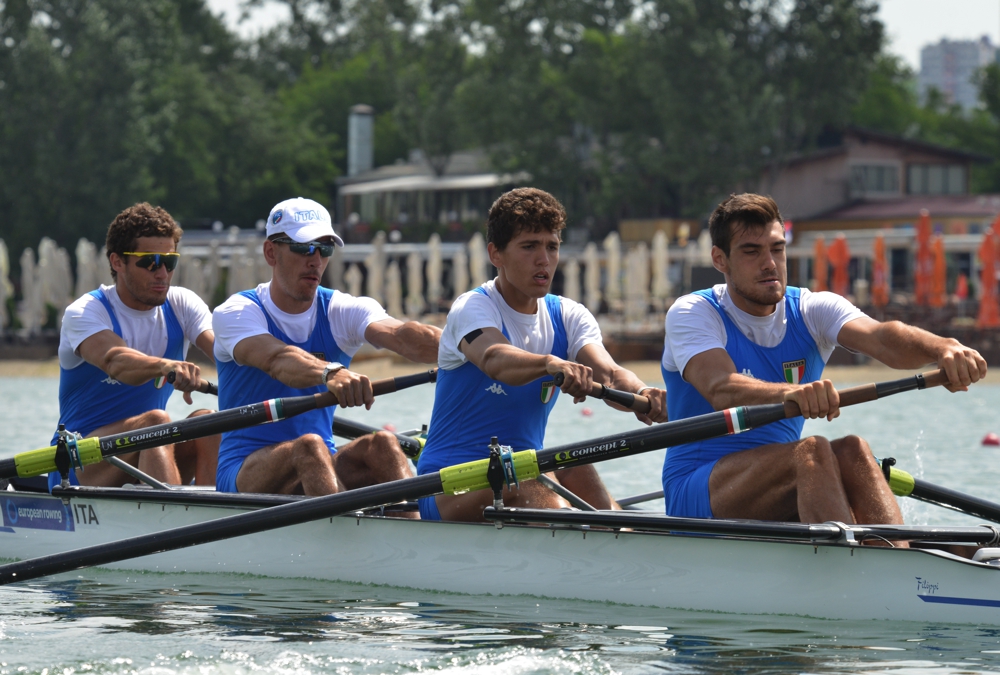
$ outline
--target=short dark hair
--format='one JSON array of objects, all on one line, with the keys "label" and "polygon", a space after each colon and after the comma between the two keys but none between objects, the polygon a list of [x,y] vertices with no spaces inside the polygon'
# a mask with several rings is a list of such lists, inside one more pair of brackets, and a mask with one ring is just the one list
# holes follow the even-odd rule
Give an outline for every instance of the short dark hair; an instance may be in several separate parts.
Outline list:
[{"label": "short dark hair", "polygon": [[770,197],[752,193],[744,193],[731,195],[716,207],[709,219],[709,229],[713,245],[719,248],[728,256],[733,233],[732,225],[738,225],[748,230],[757,231],[776,221],[782,222],[782,217],[774,200]]},{"label": "short dark hair", "polygon": [[[126,252],[134,251],[137,239],[141,237],[172,237],[175,248],[184,232],[165,209],[161,207],[155,207],[144,201],[127,208],[116,216],[108,228],[106,239],[106,254],[109,260],[112,253],[117,253],[120,257]],[[111,273],[116,280],[117,274],[112,266]]]},{"label": "short dark hair", "polygon": [[487,224],[487,243],[493,243],[498,250],[504,250],[513,237],[524,230],[535,232],[546,231],[559,233],[566,226],[566,212],[560,202],[550,193],[534,188],[517,188],[501,195],[492,205],[489,212]]}]

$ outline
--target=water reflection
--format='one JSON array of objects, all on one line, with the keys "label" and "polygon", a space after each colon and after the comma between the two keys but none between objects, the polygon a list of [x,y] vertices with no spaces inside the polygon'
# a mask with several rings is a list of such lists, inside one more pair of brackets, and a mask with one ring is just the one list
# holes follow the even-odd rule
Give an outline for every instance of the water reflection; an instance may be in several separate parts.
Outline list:
[{"label": "water reflection", "polygon": [[334,583],[217,575],[138,575],[100,571],[81,578],[0,589],[0,658],[7,661],[13,645],[56,635],[71,647],[66,655],[52,649],[45,664],[80,671],[83,662],[96,669],[72,644],[96,641],[112,647],[98,672],[133,672],[144,662],[170,672],[193,672],[206,666],[238,665],[237,671],[290,672],[402,672],[472,668],[490,672],[570,672],[783,673],[855,671],[928,672],[1000,672],[1000,628],[911,623],[823,621],[790,617],[745,617],[521,597],[479,597]]}]

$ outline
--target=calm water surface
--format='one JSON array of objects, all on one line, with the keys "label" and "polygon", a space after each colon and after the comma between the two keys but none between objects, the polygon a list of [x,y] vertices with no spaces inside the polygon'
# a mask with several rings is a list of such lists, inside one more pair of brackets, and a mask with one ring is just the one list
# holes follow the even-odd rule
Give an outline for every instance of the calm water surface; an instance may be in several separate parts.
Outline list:
[{"label": "calm water surface", "polygon": [[[520,597],[476,597],[381,587],[223,575],[169,575],[92,571],[0,588],[0,675],[23,673],[46,675],[102,674],[401,673],[834,673],[838,672],[935,673],[1000,672],[1000,626],[959,626],[904,622],[844,622],[782,617],[745,617]],[[854,433],[867,437],[877,455],[896,457],[900,467],[928,480],[997,501],[1000,449],[980,446],[984,434],[1000,430],[1000,387],[981,386],[966,394],[950,395],[942,390],[910,393],[848,409],[835,422],[808,422],[805,431],[833,436]],[[0,378],[0,458],[47,444],[57,419],[57,381],[52,378]],[[589,416],[563,396],[552,415],[547,442],[552,446],[639,426],[633,417],[592,403]],[[619,497],[658,489],[663,451],[598,465],[608,488]],[[371,410],[350,415],[377,426],[390,421],[400,430],[426,423],[432,404],[432,390],[424,387],[391,395]],[[977,522],[961,514],[903,499],[906,522],[965,525]],[[174,416],[185,416],[186,404],[176,395],[168,408]]]}]

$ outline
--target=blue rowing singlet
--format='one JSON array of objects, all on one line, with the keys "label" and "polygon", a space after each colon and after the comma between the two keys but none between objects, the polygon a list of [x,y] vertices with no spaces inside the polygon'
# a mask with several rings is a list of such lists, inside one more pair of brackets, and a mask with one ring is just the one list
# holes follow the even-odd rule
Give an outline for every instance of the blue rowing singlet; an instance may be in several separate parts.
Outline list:
[{"label": "blue rowing singlet", "polygon": [[[727,338],[726,349],[738,372],[766,382],[804,383],[814,381],[821,377],[825,362],[801,315],[799,288],[787,287],[785,295],[786,332],[778,346],[769,348],[758,345],[745,336],[729,317],[716,298],[712,288],[695,292],[709,301],[722,318]],[[799,417],[772,423],[744,433],[670,447],[666,455],[662,476],[668,515],[710,517],[710,513],[686,511],[679,506],[671,511],[671,497],[678,505],[688,498],[683,495],[672,495],[691,473],[731,453],[768,444],[792,442],[800,438],[805,419]],[[684,380],[680,372],[669,371],[660,367],[667,390],[668,413],[671,421],[716,412],[696,388]],[[702,502],[707,501],[707,477],[710,470],[704,470],[704,477],[697,489],[703,489]]]},{"label": "blue rowing singlet", "polygon": [[[216,486],[218,491],[237,492],[236,479],[245,458],[260,448],[295,439],[307,434],[317,434],[325,440],[332,454],[336,452],[332,431],[335,406],[330,406],[305,413],[283,420],[224,433],[219,450]],[[328,391],[323,385],[300,389],[289,387],[260,370],[250,366],[241,366],[234,361],[223,362],[216,359],[219,381],[219,408],[223,410],[276,398],[311,395]],[[278,326],[262,304],[256,290],[243,291],[239,294],[256,303],[265,316],[270,334],[283,342],[298,347],[324,361],[338,362],[346,366],[350,365],[350,357],[338,346],[331,332],[328,316],[329,303],[335,291],[320,286],[317,291],[317,314],[314,329],[305,343],[294,342]]]},{"label": "blue rowing singlet", "polygon": [[[496,436],[500,444],[510,446],[515,450],[542,449],[547,420],[560,391],[547,375],[523,386],[514,386],[494,381],[470,361],[457,368],[438,372],[434,404],[426,443],[418,462],[418,474],[430,473],[447,466],[488,457],[491,436]],[[549,294],[544,297],[544,305],[551,319],[554,336],[551,354],[562,359],[567,359],[568,343],[559,296]],[[487,296],[485,288],[479,287],[473,290]],[[502,326],[502,333],[509,339],[508,330]]]},{"label": "blue rowing singlet", "polygon": [[[170,396],[174,390],[170,385],[157,390],[153,380],[139,386],[126,385],[111,378],[107,373],[86,361],[69,371],[60,366],[60,385],[59,389],[60,421],[67,429],[85,436],[102,426],[148,412],[155,409],[165,409]],[[168,342],[163,358],[180,361],[184,359],[184,337],[183,330],[168,301],[162,305],[168,336]],[[89,293],[103,304],[110,317],[114,333],[123,338],[122,329],[110,302],[103,290],[98,289]],[[50,489],[61,482],[58,472],[49,473]],[[70,479],[73,484],[78,484],[72,469]],[[57,439],[57,433],[52,440],[53,446]]]}]

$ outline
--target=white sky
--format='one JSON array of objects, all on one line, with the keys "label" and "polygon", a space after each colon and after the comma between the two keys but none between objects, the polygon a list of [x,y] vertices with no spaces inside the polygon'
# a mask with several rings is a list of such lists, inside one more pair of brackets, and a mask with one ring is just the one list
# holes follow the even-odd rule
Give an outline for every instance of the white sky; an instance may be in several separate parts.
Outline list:
[{"label": "white sky", "polygon": [[[976,39],[987,34],[995,45],[1000,43],[1000,0],[882,0],[880,14],[889,34],[891,51],[903,57],[915,70],[919,70],[919,54],[921,46],[944,39]],[[241,0],[207,0],[209,6],[215,13],[224,13],[229,24],[245,36],[253,35],[288,16],[285,6],[273,0],[265,0],[264,6],[251,12],[249,20],[239,23]]]}]

